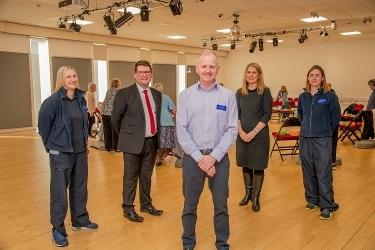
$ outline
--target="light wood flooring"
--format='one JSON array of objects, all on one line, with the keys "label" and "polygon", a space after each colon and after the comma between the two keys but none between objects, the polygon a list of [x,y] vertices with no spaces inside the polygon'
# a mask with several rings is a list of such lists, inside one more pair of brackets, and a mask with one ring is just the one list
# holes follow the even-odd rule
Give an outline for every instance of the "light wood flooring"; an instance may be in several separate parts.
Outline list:
[{"label": "light wood flooring", "polygon": [[[231,235],[229,241],[232,250],[260,249],[375,249],[375,149],[356,149],[349,141],[339,142],[338,155],[344,163],[334,171],[334,181],[335,201],[341,206],[330,221],[322,221],[318,219],[319,211],[306,212],[301,169],[300,165],[295,164],[293,156],[286,156],[283,162],[275,151],[270,159],[269,166],[265,172],[265,179],[261,197],[261,211],[253,213],[250,205],[241,207],[237,205],[244,193],[241,169],[235,165],[235,146],[230,151],[231,166],[229,207]],[[141,213],[146,220],[142,223],[132,223],[125,219],[121,208],[123,167],[122,154],[109,154],[90,147],[89,162],[89,190],[88,209],[91,220],[99,224],[98,230],[77,232],[71,230],[70,214],[67,215],[66,223],[69,245],[66,249],[147,249],[167,250],[182,249],[181,236],[182,231],[181,216],[183,201],[181,190],[181,169],[174,167],[174,158],[168,157],[161,166],[155,168],[152,180],[152,191],[153,205],[165,211],[162,216],[156,217]],[[36,131],[25,131],[0,134],[0,249],[57,249],[51,239],[51,226],[49,222],[49,169],[48,156]],[[213,227],[213,208],[209,190],[205,188],[198,207],[197,240],[196,250],[213,250],[215,239]],[[281,124],[271,121],[271,130],[276,130]],[[135,203],[139,212],[138,196]]]}]

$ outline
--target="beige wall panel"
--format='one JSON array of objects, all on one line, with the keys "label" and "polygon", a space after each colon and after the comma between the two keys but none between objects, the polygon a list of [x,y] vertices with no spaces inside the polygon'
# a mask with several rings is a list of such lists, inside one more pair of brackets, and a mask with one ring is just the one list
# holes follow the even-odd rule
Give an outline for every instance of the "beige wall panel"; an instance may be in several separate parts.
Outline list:
[{"label": "beige wall panel", "polygon": [[106,61],[107,59],[107,46],[105,46],[93,45],[93,59],[96,60],[101,60]]},{"label": "beige wall panel", "polygon": [[177,63],[177,53],[175,52],[163,51],[155,50],[151,50],[151,61],[152,63],[163,64],[171,64],[176,65]]},{"label": "beige wall panel", "polygon": [[93,54],[92,43],[84,42],[74,41],[55,39],[49,39],[49,42],[50,56],[68,57],[73,58],[93,58]]},{"label": "beige wall panel", "polygon": [[140,50],[140,60],[145,60],[151,63],[151,51],[149,50]]},{"label": "beige wall panel", "polygon": [[107,48],[107,57],[109,61],[122,61],[135,62],[140,60],[140,49],[138,48],[120,46],[112,45],[108,45]]},{"label": "beige wall panel", "polygon": [[286,85],[289,97],[298,97],[305,85],[307,71],[315,64],[322,66],[325,71],[327,81],[331,83],[333,88],[341,101],[345,98],[363,98],[367,99],[371,93],[367,84],[368,80],[375,78],[374,71],[375,45],[373,40],[368,41],[357,41],[341,43],[328,43],[317,45],[302,44],[298,46],[283,48],[281,44],[276,48],[265,49],[263,52],[256,51],[252,54],[241,51],[236,51],[230,52],[226,60],[226,80],[225,85],[234,91],[241,87],[241,81],[244,70],[247,64],[251,62],[256,62],[260,64],[264,72],[265,83],[271,90],[274,98],[282,85]]},{"label": "beige wall panel", "polygon": [[6,25],[4,24],[7,24],[3,21],[0,21],[0,32],[5,32],[5,29]]},{"label": "beige wall panel", "polygon": [[29,53],[30,53],[30,44],[29,37],[27,36],[22,35],[18,35],[3,33],[0,32],[0,51],[14,52]]},{"label": "beige wall panel", "polygon": [[186,65],[186,54],[177,53],[177,65]]}]

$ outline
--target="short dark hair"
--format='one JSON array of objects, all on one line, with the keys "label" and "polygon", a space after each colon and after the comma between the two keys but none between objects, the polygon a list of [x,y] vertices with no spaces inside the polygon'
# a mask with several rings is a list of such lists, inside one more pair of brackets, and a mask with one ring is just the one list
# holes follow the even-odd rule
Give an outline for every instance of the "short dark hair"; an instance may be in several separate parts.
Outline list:
[{"label": "short dark hair", "polygon": [[148,67],[147,66],[149,67],[151,72],[152,72],[152,68],[150,63],[149,62],[144,60],[141,60],[135,63],[134,72],[137,72],[137,67],[140,66],[144,66]]},{"label": "short dark hair", "polygon": [[372,79],[368,81],[368,85],[375,86],[375,79]]}]

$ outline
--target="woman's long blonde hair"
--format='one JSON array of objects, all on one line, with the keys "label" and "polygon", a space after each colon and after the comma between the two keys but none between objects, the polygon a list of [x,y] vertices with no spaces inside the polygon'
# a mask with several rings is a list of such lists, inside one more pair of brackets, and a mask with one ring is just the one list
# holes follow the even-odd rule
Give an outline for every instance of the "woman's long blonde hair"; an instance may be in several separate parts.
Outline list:
[{"label": "woman's long blonde hair", "polygon": [[[66,79],[67,72],[70,70],[73,70],[77,73],[76,69],[72,66],[61,66],[58,70],[56,74],[56,80],[55,91],[53,92],[57,92],[61,87],[63,87],[65,79]],[[79,88],[79,82],[77,82],[77,88]],[[78,81],[78,77],[77,75],[77,79]]]},{"label": "woman's long blonde hair", "polygon": [[241,92],[243,96],[248,95],[248,88],[247,77],[247,73],[248,69],[250,66],[255,68],[259,74],[260,77],[259,78],[257,82],[257,91],[258,95],[263,93],[265,88],[267,88],[264,82],[263,70],[259,64],[252,62],[254,63],[249,63],[246,67],[243,76],[242,90]]}]

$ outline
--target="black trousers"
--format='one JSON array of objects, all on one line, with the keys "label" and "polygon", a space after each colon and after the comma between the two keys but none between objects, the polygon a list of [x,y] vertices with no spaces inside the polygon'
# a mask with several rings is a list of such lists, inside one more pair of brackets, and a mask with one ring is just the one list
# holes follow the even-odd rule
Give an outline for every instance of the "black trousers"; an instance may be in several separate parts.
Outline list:
[{"label": "black trousers", "polygon": [[104,136],[105,149],[108,151],[113,150],[117,150],[118,140],[119,136],[112,125],[111,120],[111,116],[106,115],[102,115],[102,120]]},{"label": "black trousers", "polygon": [[79,153],[50,153],[54,151],[50,151],[49,157],[50,161],[50,170],[51,174],[50,187],[50,220],[54,230],[55,229],[66,236],[67,236],[64,221],[67,213],[68,203],[67,188],[69,188],[69,201],[72,226],[82,227],[90,224],[89,215],[86,209],[87,201],[87,190],[88,168],[88,162],[87,151]]},{"label": "black trousers", "polygon": [[87,112],[88,116],[88,135],[92,135],[92,127],[95,122],[95,116],[90,116],[90,114],[91,113]]},{"label": "black trousers", "polygon": [[137,154],[123,153],[124,163],[123,190],[123,202],[122,206],[124,211],[128,213],[134,211],[134,202],[136,193],[136,189],[138,180],[139,180],[139,191],[140,203],[141,207],[148,207],[152,202],[150,193],[151,187],[151,179],[155,162],[157,151],[157,136],[153,136],[145,139],[144,145],[141,153]]},{"label": "black trousers", "polygon": [[208,180],[208,185],[211,192],[214,206],[214,228],[216,236],[216,240],[215,244],[217,249],[222,250],[226,250],[230,248],[227,242],[230,234],[229,229],[229,218],[227,202],[229,195],[229,187],[228,183],[229,175],[229,167],[230,163],[227,153],[220,161],[215,163],[216,174],[212,177],[208,177],[206,173],[199,168],[197,163],[190,155],[184,154],[182,162],[183,191],[184,199],[184,206],[182,214],[183,233],[182,236],[183,246],[186,248],[193,249],[196,244],[196,238],[195,229],[197,218],[197,208],[200,196],[203,190],[206,177]]},{"label": "black trousers", "polygon": [[300,145],[300,159],[302,164],[303,180],[305,191],[305,197],[307,202],[320,206],[321,210],[325,208],[330,211],[334,211],[338,209],[338,204],[334,203],[334,198],[332,168],[332,161],[331,157],[332,149],[332,137],[310,138],[301,136],[299,141]]}]

